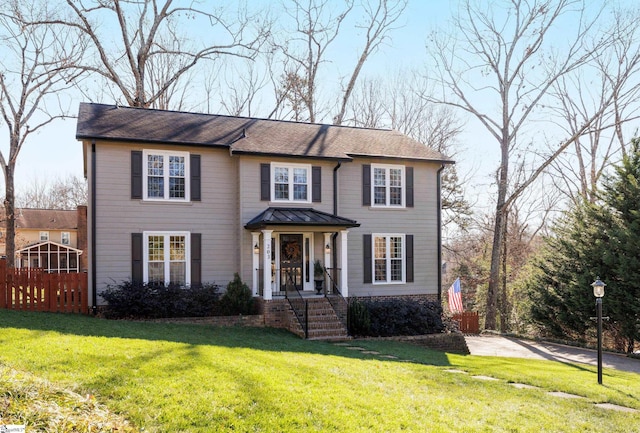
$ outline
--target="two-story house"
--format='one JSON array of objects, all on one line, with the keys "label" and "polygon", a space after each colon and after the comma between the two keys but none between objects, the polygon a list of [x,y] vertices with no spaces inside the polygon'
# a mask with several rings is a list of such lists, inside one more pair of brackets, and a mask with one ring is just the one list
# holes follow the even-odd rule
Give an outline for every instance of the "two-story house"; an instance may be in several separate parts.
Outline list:
[{"label": "two-story house", "polygon": [[440,172],[451,160],[440,153],[396,131],[122,107],[81,103],[76,137],[82,141],[86,175],[89,182],[89,281],[94,305],[101,305],[100,291],[110,282],[130,279],[189,285],[211,282],[225,285],[237,271],[264,303],[281,298],[288,286],[302,293],[313,293],[313,264],[318,259],[328,271],[332,287],[346,297],[407,297],[440,300]]}]

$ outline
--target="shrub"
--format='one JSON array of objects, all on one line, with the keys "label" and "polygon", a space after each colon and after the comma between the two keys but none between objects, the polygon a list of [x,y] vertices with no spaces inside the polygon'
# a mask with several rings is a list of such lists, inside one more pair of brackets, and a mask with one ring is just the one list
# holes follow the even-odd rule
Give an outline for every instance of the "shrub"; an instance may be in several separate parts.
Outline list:
[{"label": "shrub", "polygon": [[248,315],[254,313],[254,301],[252,293],[248,286],[242,281],[238,273],[234,273],[234,280],[228,284],[225,292],[220,301],[220,313],[226,315],[239,315],[237,314]]},{"label": "shrub", "polygon": [[419,303],[415,301],[400,299],[390,299],[392,300],[370,301],[365,303],[370,319],[369,336],[379,336],[383,337],[394,336],[419,335],[438,333],[444,331],[444,325],[442,321],[442,308],[440,304],[435,302],[429,302]]},{"label": "shrub", "polygon": [[357,336],[365,336],[369,335],[371,324],[371,320],[369,312],[366,305],[362,302],[355,299],[350,302],[348,309],[348,326],[350,335]]},{"label": "shrub", "polygon": [[183,317],[200,317],[213,315],[215,306],[219,299],[219,287],[213,284],[205,284],[199,287],[188,287],[184,288],[176,285],[168,286],[127,281],[117,285],[110,285],[101,294],[102,298],[107,301],[109,305],[105,312],[105,318],[160,318]]}]

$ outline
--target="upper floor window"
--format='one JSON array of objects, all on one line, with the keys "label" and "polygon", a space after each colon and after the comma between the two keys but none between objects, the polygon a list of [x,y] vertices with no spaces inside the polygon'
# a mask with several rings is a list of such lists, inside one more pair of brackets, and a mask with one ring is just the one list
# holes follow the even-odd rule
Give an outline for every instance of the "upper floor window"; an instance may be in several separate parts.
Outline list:
[{"label": "upper floor window", "polygon": [[68,232],[62,232],[61,235],[61,243],[64,245],[70,245],[70,233]]},{"label": "upper floor window", "polygon": [[271,169],[272,177],[271,187],[272,191],[271,196],[274,201],[285,201],[310,202],[311,165],[301,164],[290,164],[272,163]]},{"label": "upper floor window", "polygon": [[150,200],[164,200],[189,201],[189,154],[185,152],[146,150],[143,153],[143,173],[144,177],[143,186],[143,198]]},{"label": "upper floor window", "polygon": [[371,169],[372,182],[371,182],[373,202],[372,206],[399,207],[405,207],[404,201],[405,177],[405,170],[404,166],[398,165],[386,165],[372,164]]},{"label": "upper floor window", "polygon": [[40,234],[40,241],[43,242],[49,241],[49,232],[47,231],[41,231]]}]

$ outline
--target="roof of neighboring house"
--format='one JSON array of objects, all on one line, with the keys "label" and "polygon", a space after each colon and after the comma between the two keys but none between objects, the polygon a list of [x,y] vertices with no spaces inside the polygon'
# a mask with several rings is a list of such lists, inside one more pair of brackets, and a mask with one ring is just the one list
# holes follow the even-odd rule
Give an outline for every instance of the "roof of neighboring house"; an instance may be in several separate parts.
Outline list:
[{"label": "roof of neighboring house", "polygon": [[254,229],[263,228],[270,225],[323,226],[356,227],[361,225],[353,220],[313,209],[309,208],[277,208],[269,207],[254,218],[245,225],[245,229]]},{"label": "roof of neighboring house", "polygon": [[405,135],[393,130],[375,129],[229,116],[168,111],[98,104],[80,103],[76,138],[139,142],[145,142],[222,147],[230,148],[234,154],[248,154],[296,156],[349,160],[356,156],[365,156],[425,160],[446,163],[454,163],[451,159],[437,151]]},{"label": "roof of neighboring house", "polygon": [[[61,230],[70,229],[77,229],[77,210],[32,209],[28,208],[18,208],[15,210],[16,220],[16,228],[23,229]],[[2,210],[1,220],[4,221],[6,216]]]}]

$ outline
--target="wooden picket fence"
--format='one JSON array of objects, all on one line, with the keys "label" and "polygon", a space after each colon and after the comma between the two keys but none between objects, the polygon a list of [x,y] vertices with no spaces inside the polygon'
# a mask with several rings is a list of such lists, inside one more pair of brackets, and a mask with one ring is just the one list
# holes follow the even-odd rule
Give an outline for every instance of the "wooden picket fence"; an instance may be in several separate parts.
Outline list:
[{"label": "wooden picket fence", "polygon": [[479,334],[479,316],[478,312],[473,312],[470,311],[466,312],[458,313],[453,315],[453,320],[457,321],[459,325],[459,330],[464,334]]},{"label": "wooden picket fence", "polygon": [[8,269],[6,265],[6,259],[0,259],[0,308],[27,311],[39,311],[88,314],[88,281],[86,273],[52,273],[46,272],[42,269],[32,268]]}]

